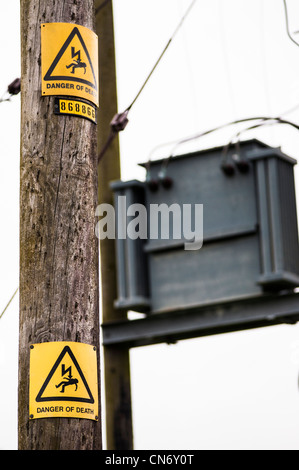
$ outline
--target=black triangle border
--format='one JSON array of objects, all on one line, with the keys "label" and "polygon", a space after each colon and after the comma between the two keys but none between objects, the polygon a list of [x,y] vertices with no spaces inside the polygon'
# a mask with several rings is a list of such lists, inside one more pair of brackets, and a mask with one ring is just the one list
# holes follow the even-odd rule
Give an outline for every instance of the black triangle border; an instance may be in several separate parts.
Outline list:
[{"label": "black triangle border", "polygon": [[[36,402],[53,401],[72,401],[89,403],[94,404],[94,399],[86,380],[84,375],[74,355],[69,346],[65,346],[64,348],[55,362],[52,368],[40,390],[36,398]],[[43,397],[42,395],[55,372],[62,360],[66,353],[68,353],[77,369],[82,380],[88,393],[89,398],[71,397],[66,396],[60,397],[55,396],[53,397]]]},{"label": "black triangle border", "polygon": [[[72,31],[68,37],[52,63],[44,77],[44,81],[59,80],[65,80],[78,82],[86,84],[97,90],[97,83],[93,67],[88,50],[78,28],[74,27]],[[60,75],[56,76],[51,75],[62,56],[70,44],[73,38],[77,35],[88,59],[92,72],[94,79],[94,84],[87,80],[76,77],[64,76]]]}]

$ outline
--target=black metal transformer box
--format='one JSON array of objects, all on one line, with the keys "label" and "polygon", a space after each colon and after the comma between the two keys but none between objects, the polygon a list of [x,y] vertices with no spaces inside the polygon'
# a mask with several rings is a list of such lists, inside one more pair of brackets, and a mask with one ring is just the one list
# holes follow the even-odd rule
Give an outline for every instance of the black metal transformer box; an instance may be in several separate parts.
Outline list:
[{"label": "black metal transformer box", "polygon": [[[255,139],[241,142],[237,149],[233,146],[224,154],[223,147],[214,148],[154,161],[144,165],[148,171],[146,181],[116,181],[111,183],[115,201],[116,227],[116,253],[118,298],[114,300],[116,308],[151,314],[180,311],[240,300],[258,299],[271,294],[271,298],[293,291],[299,286],[299,252],[294,169],[296,160],[286,155],[278,148],[273,148]],[[131,223],[136,230],[124,233]],[[194,233],[194,240],[185,236]]]}]

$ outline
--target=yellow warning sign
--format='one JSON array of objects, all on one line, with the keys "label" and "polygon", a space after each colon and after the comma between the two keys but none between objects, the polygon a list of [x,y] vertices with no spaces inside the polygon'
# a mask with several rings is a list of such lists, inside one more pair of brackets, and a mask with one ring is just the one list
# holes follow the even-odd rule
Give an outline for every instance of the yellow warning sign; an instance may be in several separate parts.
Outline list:
[{"label": "yellow warning sign", "polygon": [[74,96],[89,100],[98,106],[98,38],[96,34],[88,28],[70,23],[43,23],[41,26],[41,60],[42,82],[42,95],[57,95]]},{"label": "yellow warning sign", "polygon": [[72,417],[98,420],[98,391],[97,368],[97,357],[96,348],[85,343],[69,342],[50,342],[46,343],[34,344],[30,346],[30,373],[29,396],[29,415],[30,419],[53,417]]}]

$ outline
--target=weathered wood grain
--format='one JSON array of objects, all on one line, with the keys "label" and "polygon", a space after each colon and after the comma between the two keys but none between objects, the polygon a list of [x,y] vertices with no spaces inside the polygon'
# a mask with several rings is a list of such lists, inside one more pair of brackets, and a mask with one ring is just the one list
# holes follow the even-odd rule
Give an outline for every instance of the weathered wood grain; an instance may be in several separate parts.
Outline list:
[{"label": "weathered wood grain", "polygon": [[54,97],[41,97],[40,23],[49,22],[70,22],[94,29],[94,9],[93,0],[21,0],[21,44],[22,84],[20,188],[20,326],[19,359],[19,449],[71,449],[101,449],[101,419],[97,422],[85,419],[65,418],[52,418],[29,420],[28,406],[29,394],[29,344],[51,341],[76,341],[91,344],[99,348],[99,296],[98,273],[98,241],[95,235],[95,211],[98,196],[97,179],[97,127],[90,121],[75,117],[54,115]]}]

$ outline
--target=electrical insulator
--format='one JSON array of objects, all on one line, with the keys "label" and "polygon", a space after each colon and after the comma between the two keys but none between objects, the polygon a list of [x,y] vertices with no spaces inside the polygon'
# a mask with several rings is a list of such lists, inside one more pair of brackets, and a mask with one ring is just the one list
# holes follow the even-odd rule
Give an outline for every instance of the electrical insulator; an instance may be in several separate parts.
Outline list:
[{"label": "electrical insulator", "polygon": [[162,170],[158,173],[159,182],[160,181],[162,185],[165,189],[169,189],[172,186],[173,182],[171,178],[166,174],[166,169]]},{"label": "electrical insulator", "polygon": [[230,176],[234,175],[235,171],[234,165],[226,162],[227,163],[223,163],[221,166],[222,171],[228,176]]},{"label": "electrical insulator", "polygon": [[249,162],[246,160],[241,158],[239,154],[234,154],[233,153],[232,158],[236,165],[238,169],[241,173],[247,173],[249,170]]},{"label": "electrical insulator", "polygon": [[20,78],[18,78],[13,81],[13,82],[8,85],[8,91],[11,95],[15,95],[19,93],[21,89],[21,82]]},{"label": "electrical insulator", "polygon": [[124,130],[129,121],[127,117],[128,111],[124,111],[126,112],[116,114],[112,119],[110,123],[110,125],[112,129],[114,132],[118,132]]}]

